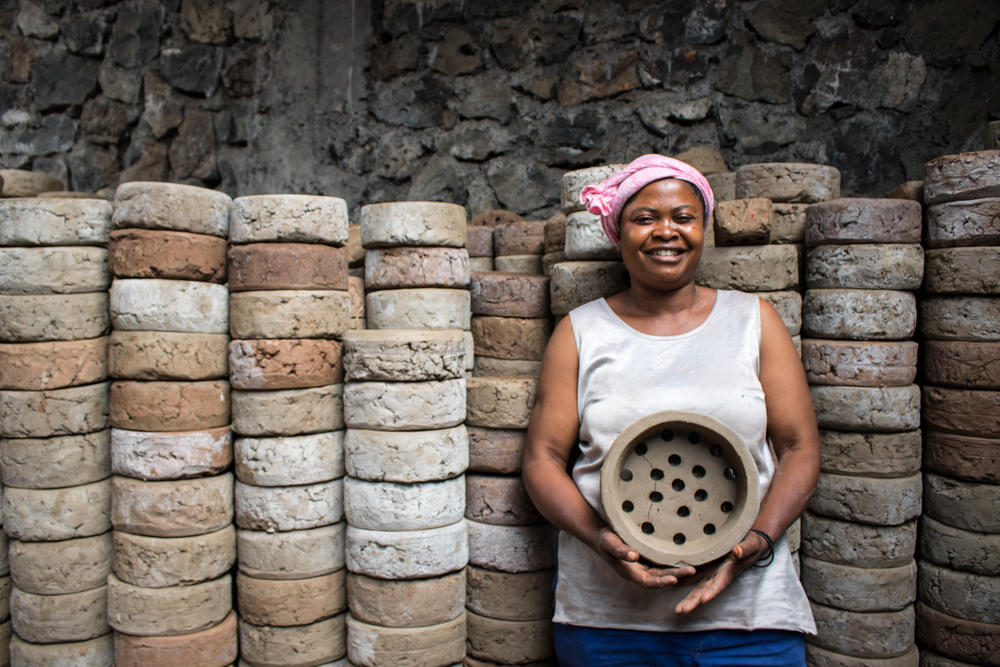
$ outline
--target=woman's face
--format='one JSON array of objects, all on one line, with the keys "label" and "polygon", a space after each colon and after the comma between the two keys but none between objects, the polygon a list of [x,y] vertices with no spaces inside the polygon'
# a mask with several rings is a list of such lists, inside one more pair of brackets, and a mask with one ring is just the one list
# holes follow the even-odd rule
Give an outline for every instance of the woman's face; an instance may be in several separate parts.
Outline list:
[{"label": "woman's face", "polygon": [[671,290],[681,287],[693,281],[702,250],[704,238],[703,231],[704,210],[702,202],[693,185],[679,179],[662,179],[649,184],[635,194],[623,209],[620,218],[620,238],[619,249],[633,284],[638,283],[654,289]]}]

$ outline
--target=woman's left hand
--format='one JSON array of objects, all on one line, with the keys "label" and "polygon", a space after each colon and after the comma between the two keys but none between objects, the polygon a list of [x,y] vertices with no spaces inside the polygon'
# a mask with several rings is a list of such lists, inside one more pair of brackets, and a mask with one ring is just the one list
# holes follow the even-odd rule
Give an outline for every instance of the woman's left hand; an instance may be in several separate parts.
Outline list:
[{"label": "woman's left hand", "polygon": [[[687,614],[718,596],[742,572],[753,565],[757,560],[766,555],[769,546],[763,538],[754,532],[751,532],[725,556],[698,568],[698,572],[686,581],[698,581],[697,585],[675,606],[676,614]],[[681,585],[688,582],[681,580]]]}]

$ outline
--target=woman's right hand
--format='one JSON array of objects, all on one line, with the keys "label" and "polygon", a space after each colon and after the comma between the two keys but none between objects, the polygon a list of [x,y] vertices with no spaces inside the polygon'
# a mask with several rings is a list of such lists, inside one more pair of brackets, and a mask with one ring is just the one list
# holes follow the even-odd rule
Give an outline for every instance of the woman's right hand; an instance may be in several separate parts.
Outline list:
[{"label": "woman's right hand", "polygon": [[669,567],[658,567],[640,562],[639,554],[625,543],[607,526],[600,528],[591,547],[622,577],[635,583],[644,588],[662,588],[676,585],[680,578],[694,575],[697,571],[693,566]]}]

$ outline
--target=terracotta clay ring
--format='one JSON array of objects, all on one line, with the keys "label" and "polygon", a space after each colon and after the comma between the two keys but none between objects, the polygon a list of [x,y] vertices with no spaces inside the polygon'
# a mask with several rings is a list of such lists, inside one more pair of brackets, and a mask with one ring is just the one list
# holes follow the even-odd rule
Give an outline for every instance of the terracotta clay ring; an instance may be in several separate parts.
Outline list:
[{"label": "terracotta clay ring", "polygon": [[756,467],[747,448],[735,432],[717,419],[691,411],[663,411],[643,417],[629,426],[615,439],[606,456],[601,468],[601,502],[611,527],[622,540],[649,561],[663,565],[701,565],[724,555],[743,539],[755,518],[759,506],[760,490]]}]

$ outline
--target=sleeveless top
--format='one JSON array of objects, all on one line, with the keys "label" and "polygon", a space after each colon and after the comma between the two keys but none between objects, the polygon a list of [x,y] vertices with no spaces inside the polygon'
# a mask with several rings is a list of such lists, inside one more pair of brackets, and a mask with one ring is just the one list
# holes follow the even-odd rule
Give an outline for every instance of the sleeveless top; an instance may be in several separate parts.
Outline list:
[{"label": "sleeveless top", "polygon": [[[630,327],[601,298],[569,312],[579,357],[577,392],[580,454],[571,473],[586,502],[606,521],[600,502],[600,466],[616,436],[637,419],[665,409],[690,410],[713,416],[732,428],[747,444],[757,468],[763,498],[776,467],[767,442],[764,394],[758,378],[761,335],[760,306],[757,296],[719,289],[712,311],[703,323],[690,332],[674,336],[649,336]],[[796,573],[784,534],[775,543],[775,557],[770,567],[745,569],[718,597],[685,616],[675,615],[674,608],[692,586],[647,590],[621,577],[597,554],[564,530],[559,535],[555,622],[594,627],[662,631],[689,631],[723,629],[778,629],[816,633],[809,604]]]}]

